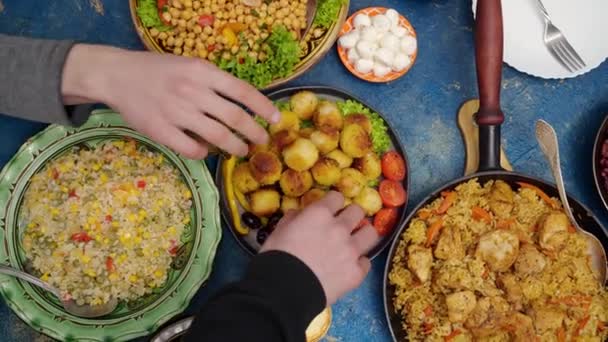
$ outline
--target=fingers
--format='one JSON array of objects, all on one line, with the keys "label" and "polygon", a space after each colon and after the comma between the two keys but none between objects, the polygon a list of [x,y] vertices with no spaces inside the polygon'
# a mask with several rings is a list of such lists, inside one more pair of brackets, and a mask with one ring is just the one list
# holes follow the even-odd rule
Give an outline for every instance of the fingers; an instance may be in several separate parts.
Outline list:
[{"label": "fingers", "polygon": [[366,255],[369,251],[375,247],[378,242],[380,238],[375,229],[375,228],[370,225],[366,225],[352,235],[352,242],[360,253],[360,255]]},{"label": "fingers", "polygon": [[229,74],[221,72],[218,68],[214,76],[216,80],[213,84],[214,89],[223,95],[228,97],[242,104],[271,123],[277,123],[280,119],[280,113],[269,99],[258,91],[256,88],[245,82]]},{"label": "fingers", "polygon": [[239,156],[245,156],[248,152],[248,146],[243,141],[236,137],[234,133],[217,121],[197,112],[194,114],[185,114],[181,122],[185,129],[187,129],[194,133],[209,143],[218,147],[228,153]]},{"label": "fingers", "polygon": [[318,207],[325,208],[329,209],[330,212],[335,215],[338,211],[342,209],[344,205],[344,197],[341,193],[334,191],[329,191],[324,197],[313,204],[309,206],[309,208]]},{"label": "fingers", "polygon": [[207,96],[202,96],[199,108],[202,112],[206,112],[222,122],[228,127],[239,132],[250,141],[256,144],[266,144],[268,141],[268,135],[265,129],[255,122],[254,119],[241,108],[235,104],[228,101],[214,93],[211,93]]},{"label": "fingers", "polygon": [[277,228],[280,228],[284,226],[287,226],[297,217],[298,211],[293,209],[288,211],[287,211],[277,225]]},{"label": "fingers", "polygon": [[160,143],[167,146],[176,152],[190,159],[203,159],[208,153],[208,146],[192,138],[175,126],[161,120],[153,120],[148,123],[146,129],[141,130],[143,133],[148,135],[155,140]]},{"label": "fingers", "polygon": [[359,283],[362,282],[365,277],[369,272],[371,268],[371,261],[366,257],[361,257],[360,259],[359,257],[358,263],[361,270],[361,277]]},{"label": "fingers", "polygon": [[351,204],[344,209],[338,216],[338,217],[348,229],[349,233],[356,228],[359,223],[365,216],[363,210],[357,205]]}]

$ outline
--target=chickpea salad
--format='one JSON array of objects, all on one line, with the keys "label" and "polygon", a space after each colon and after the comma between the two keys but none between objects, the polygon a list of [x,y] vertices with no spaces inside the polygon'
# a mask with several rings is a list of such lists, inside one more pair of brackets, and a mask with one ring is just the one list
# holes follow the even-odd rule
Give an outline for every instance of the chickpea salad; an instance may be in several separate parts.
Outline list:
[{"label": "chickpea salad", "polygon": [[381,236],[390,235],[399,218],[399,209],[405,204],[407,197],[404,181],[407,171],[403,157],[393,149],[387,126],[381,117],[356,101],[335,101],[324,99],[312,92],[306,90],[295,93],[285,102],[276,103],[283,113],[280,123],[265,125],[271,136],[270,144],[253,146],[247,158],[238,160],[234,157],[224,162],[224,183],[235,230],[242,235],[246,235],[261,245],[272,231],[284,213],[290,210],[299,210],[322,198],[328,190],[340,191],[346,199],[345,205],[355,203],[363,209],[367,217],[359,225],[372,224]]},{"label": "chickpea salad", "polygon": [[[290,75],[300,60],[301,54],[301,43],[306,43],[302,36],[307,26],[307,0],[137,0],[137,15],[150,34],[162,48],[166,52],[181,56],[200,58],[211,62],[240,78],[260,88],[270,84],[273,80]],[[330,27],[337,18],[344,0],[319,0],[313,26],[324,28]]]}]

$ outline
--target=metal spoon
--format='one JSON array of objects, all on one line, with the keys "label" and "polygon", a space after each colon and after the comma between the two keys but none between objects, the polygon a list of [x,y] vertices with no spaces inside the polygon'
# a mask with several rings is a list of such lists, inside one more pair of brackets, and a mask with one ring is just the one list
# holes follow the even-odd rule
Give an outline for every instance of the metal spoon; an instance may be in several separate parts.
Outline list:
[{"label": "metal spoon", "polygon": [[306,27],[302,32],[302,34],[300,40],[306,39],[305,38],[312,26],[314,19],[316,15],[317,7],[317,0],[308,0],[307,2],[306,17]]},{"label": "metal spoon", "polygon": [[65,300],[61,293],[58,289],[39,279],[27,273],[17,269],[3,265],[0,265],[0,273],[16,277],[41,288],[51,293],[59,299],[66,311],[76,316],[87,318],[92,318],[104,316],[114,311],[118,303],[116,299],[112,298],[106,303],[102,305],[91,306],[89,305],[78,305],[73,299]]},{"label": "metal spoon", "polygon": [[602,285],[606,283],[607,271],[607,260],[606,253],[600,241],[592,234],[586,231],[579,225],[574,216],[569,204],[566,193],[560,166],[559,147],[556,134],[552,126],[543,120],[538,120],[536,124],[536,138],[546,158],[549,163],[555,180],[563,207],[572,224],[573,224],[578,232],[584,235],[587,241],[588,249],[588,253],[591,257],[592,268]]}]

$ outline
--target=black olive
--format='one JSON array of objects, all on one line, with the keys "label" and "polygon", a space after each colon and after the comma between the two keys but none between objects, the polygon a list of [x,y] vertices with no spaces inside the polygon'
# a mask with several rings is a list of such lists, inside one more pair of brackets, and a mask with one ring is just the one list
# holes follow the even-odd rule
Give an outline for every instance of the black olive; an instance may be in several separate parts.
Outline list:
[{"label": "black olive", "polygon": [[263,229],[260,229],[257,233],[257,242],[261,245],[264,243],[270,234],[267,230]]},{"label": "black olive", "polygon": [[244,212],[241,216],[242,220],[245,225],[251,229],[256,230],[262,228],[262,223],[259,217],[249,212]]},{"label": "black olive", "polygon": [[269,218],[265,228],[271,232],[276,228],[276,226],[283,216],[283,213],[281,212],[276,212]]}]

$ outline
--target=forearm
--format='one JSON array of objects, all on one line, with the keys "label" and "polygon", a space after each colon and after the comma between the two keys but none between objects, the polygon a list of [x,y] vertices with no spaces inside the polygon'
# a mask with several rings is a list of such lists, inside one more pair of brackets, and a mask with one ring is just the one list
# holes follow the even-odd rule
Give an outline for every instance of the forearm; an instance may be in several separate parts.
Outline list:
[{"label": "forearm", "polygon": [[186,341],[248,341],[252,342],[259,341],[269,342],[278,341],[304,341],[306,328],[311,321],[325,307],[325,296],[320,284],[312,271],[300,261],[291,255],[280,252],[268,252],[257,256],[253,259],[244,279],[225,289],[202,308],[192,326],[190,334],[186,337]]}]

